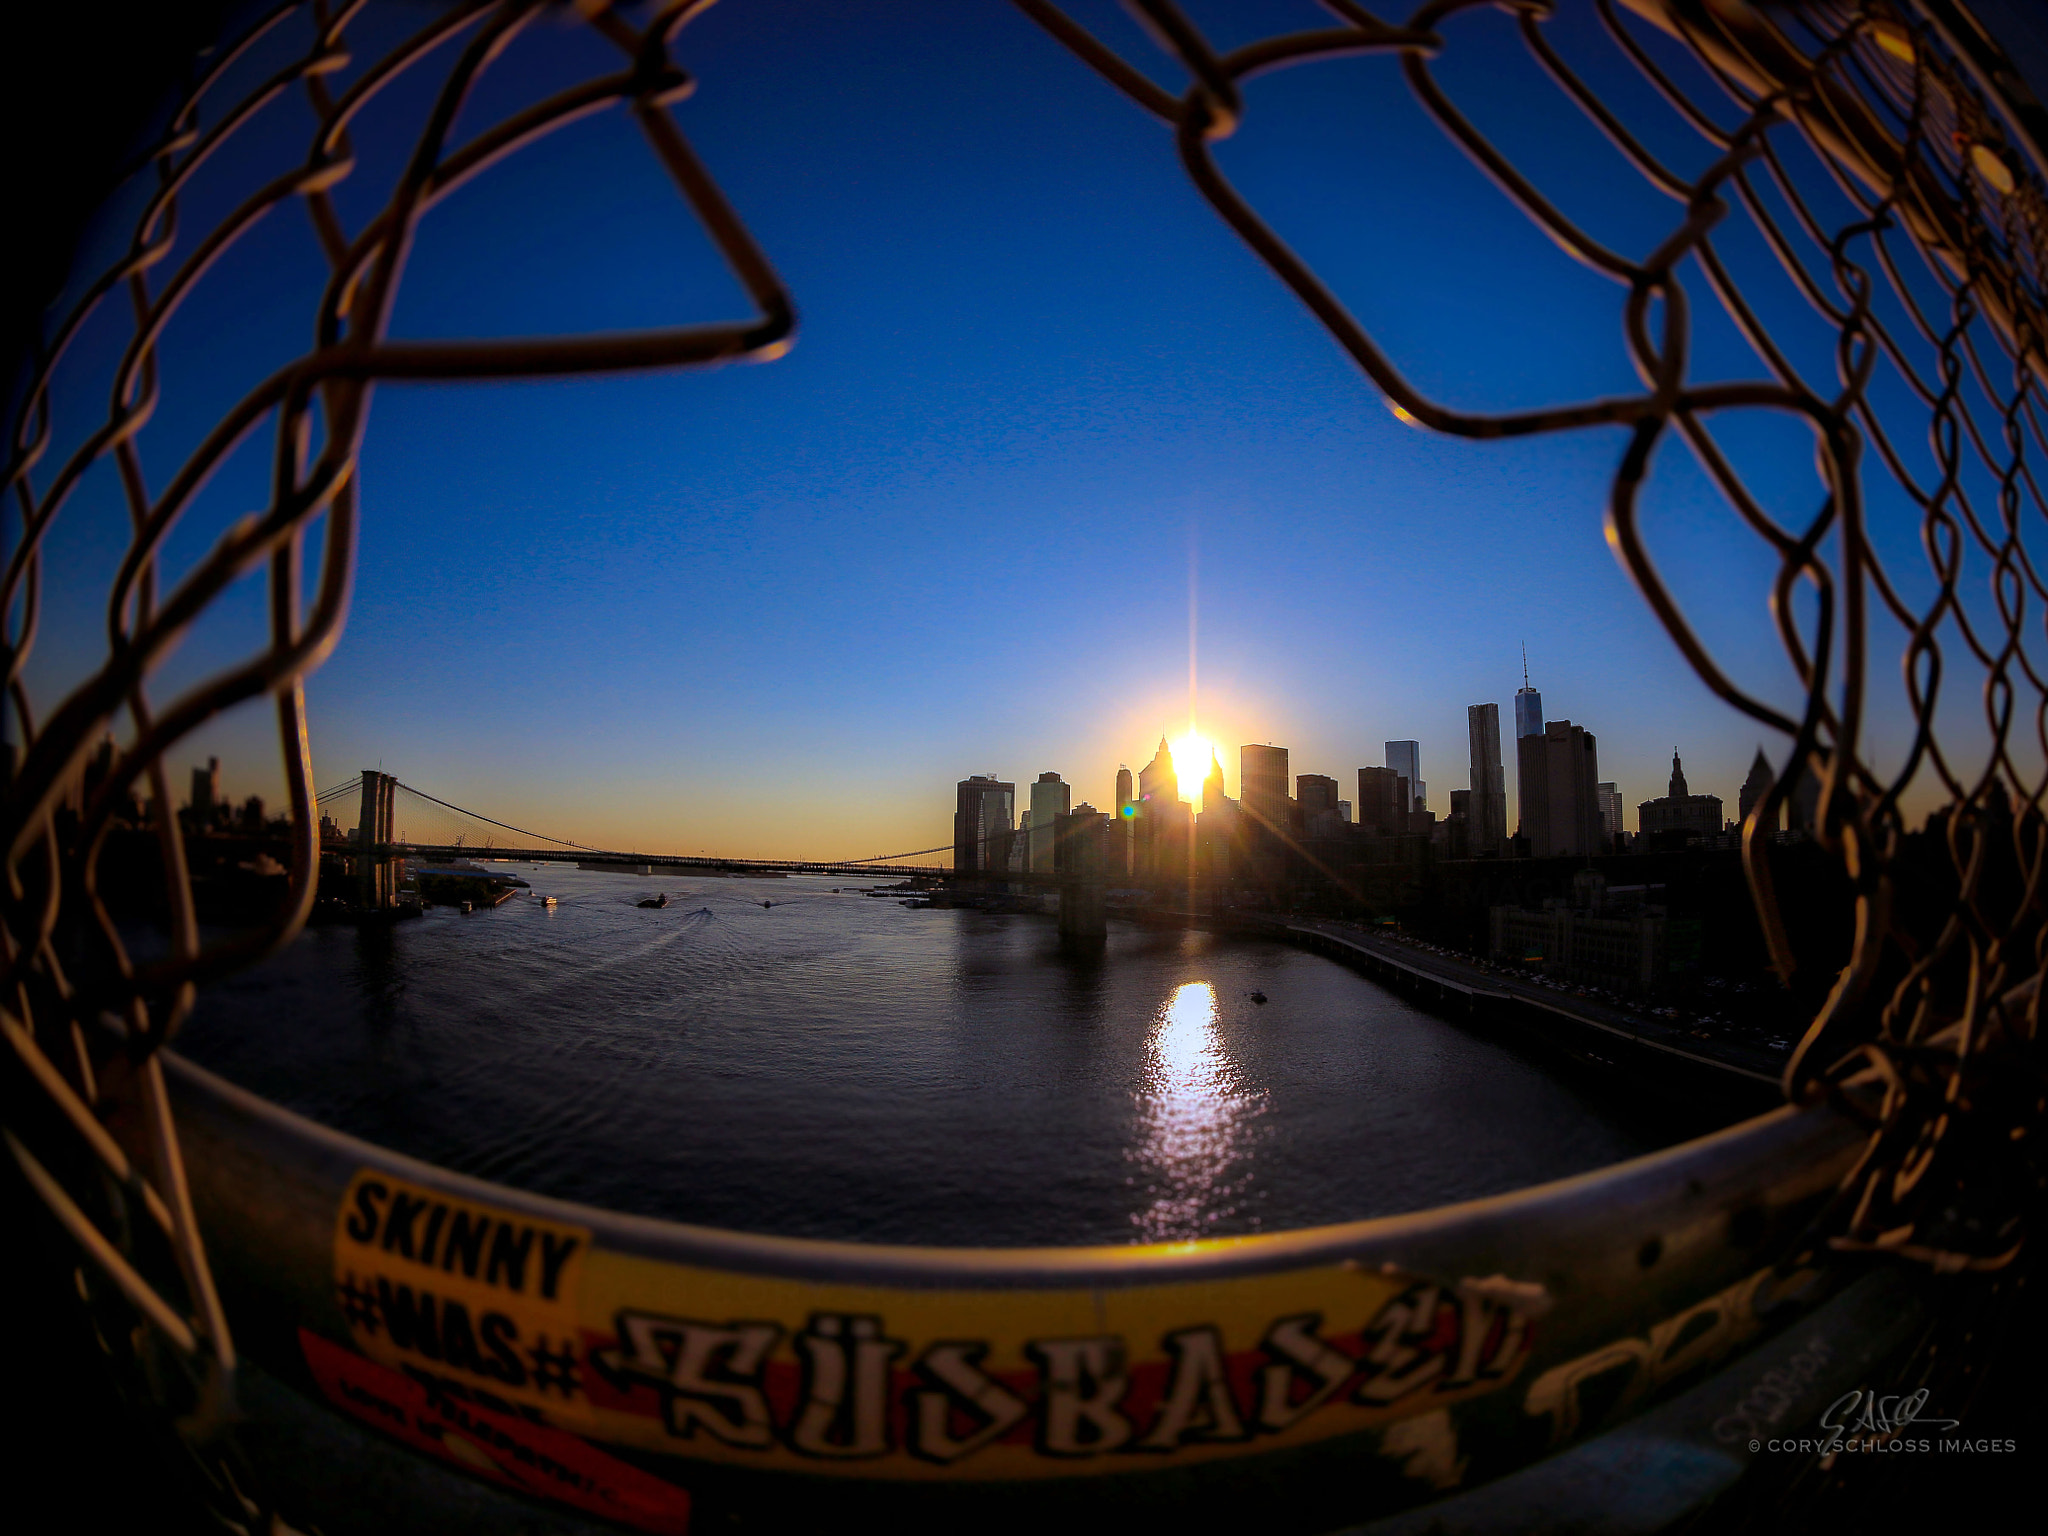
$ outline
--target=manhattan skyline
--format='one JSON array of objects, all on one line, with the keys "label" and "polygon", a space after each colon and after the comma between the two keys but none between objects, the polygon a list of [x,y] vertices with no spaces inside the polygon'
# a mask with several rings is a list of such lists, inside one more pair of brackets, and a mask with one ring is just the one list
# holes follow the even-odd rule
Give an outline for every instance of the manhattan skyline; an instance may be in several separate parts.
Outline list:
[{"label": "manhattan skyline", "polygon": [[[1463,780],[1467,705],[1512,702],[1524,641],[1549,713],[1599,733],[1602,771],[1632,805],[1661,785],[1676,741],[1695,780],[1731,801],[1764,732],[1709,697],[1606,551],[1600,520],[1621,432],[1477,446],[1405,426],[1187,184],[1166,138],[1009,7],[910,6],[856,19],[771,3],[693,23],[686,56],[699,88],[677,117],[797,297],[797,345],[777,363],[679,376],[379,391],[362,457],[363,537],[350,627],[309,686],[316,774],[325,786],[375,764],[490,814],[598,846],[762,856],[852,856],[942,844],[958,777],[1061,772],[1078,803],[1113,804],[1115,768],[1192,729],[1220,744],[1232,793],[1241,742],[1286,743],[1300,768],[1344,776],[1412,738],[1439,815]],[[1476,409],[1632,386],[1608,284],[1559,257],[1415,111],[1381,59],[1304,71],[1224,160],[1425,386]],[[408,336],[604,329],[729,314],[738,298],[624,120],[611,114],[574,127],[455,195],[422,227],[394,330]],[[296,351],[320,263],[303,220],[278,216],[210,273],[164,338],[167,391],[143,448],[175,453],[276,358]],[[1764,551],[1734,541],[1722,503],[1676,452],[1645,502],[1660,560],[1749,685],[1784,708],[1797,698],[1762,609]],[[46,710],[104,646],[95,602],[126,535],[111,468],[102,462],[50,534],[44,632],[28,681]],[[590,65],[600,43],[567,26],[521,40],[469,113],[479,123]],[[180,744],[183,759],[222,758],[228,794],[279,798],[268,710],[245,708]],[[1501,113],[1560,111],[1503,19],[1475,24],[1446,70],[1486,70]],[[172,573],[263,495],[264,445],[243,448],[166,547]],[[226,665],[260,623],[260,582],[246,582],[164,669],[165,691]],[[1558,174],[1597,202],[1607,164],[1597,137],[1560,117]],[[252,159],[240,150],[194,180],[188,218],[200,228]],[[1803,444],[1764,435],[1736,445],[1804,496]],[[1700,371],[1752,372],[1730,336],[1702,322]],[[357,134],[366,167],[395,157],[403,132],[370,114]],[[1362,175],[1346,145],[1396,132],[1411,151]],[[1616,204],[1597,218],[1627,237],[1667,214]],[[1581,17],[1548,28],[1598,67],[1601,46]],[[1895,743],[1899,724],[1880,708],[1869,735]]]}]

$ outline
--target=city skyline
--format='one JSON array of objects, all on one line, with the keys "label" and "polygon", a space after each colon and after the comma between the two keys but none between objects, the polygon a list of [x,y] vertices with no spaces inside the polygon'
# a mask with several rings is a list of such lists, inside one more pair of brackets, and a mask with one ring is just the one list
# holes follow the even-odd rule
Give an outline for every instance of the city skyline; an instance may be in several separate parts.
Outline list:
[{"label": "city skyline", "polygon": [[[795,294],[802,322],[791,354],[763,367],[543,385],[379,388],[362,455],[362,540],[348,629],[308,689],[315,774],[327,786],[377,764],[506,820],[599,846],[766,856],[858,856],[944,842],[946,785],[998,762],[1021,780],[1058,766],[1077,801],[1112,805],[1115,765],[1192,729],[1226,746],[1271,740],[1344,783],[1390,740],[1418,740],[1436,812],[1460,783],[1469,704],[1513,700],[1523,641],[1550,713],[1598,732],[1601,775],[1632,803],[1664,780],[1671,742],[1687,743],[1690,773],[1730,802],[1759,743],[1775,759],[1784,745],[1710,697],[1608,552],[1600,520],[1625,432],[1468,444],[1406,426],[1186,182],[1167,139],[1013,10],[909,5],[855,20],[774,1],[693,22],[688,52],[698,89],[677,119]],[[1222,154],[1421,384],[1474,410],[1635,387],[1605,282],[1562,259],[1396,91],[1371,90],[1393,61],[1351,60],[1291,77],[1288,104]],[[451,196],[421,227],[394,329],[400,335],[568,332],[726,315],[740,300],[626,121],[598,115]],[[297,352],[326,266],[303,219],[266,221],[197,287],[162,341],[167,389],[138,441],[154,464],[201,436],[249,383]],[[1673,590],[1702,609],[1712,647],[1765,699],[1796,712],[1799,693],[1763,618],[1764,552],[1725,548],[1725,506],[1676,452],[1645,492],[1642,512]],[[104,594],[129,532],[114,468],[102,462],[50,530],[31,698],[46,713],[105,651]],[[271,710],[253,703],[181,742],[183,760],[222,759],[226,794],[282,801]],[[164,545],[165,583],[266,494],[267,450],[254,439],[222,468]],[[259,576],[217,603],[155,680],[162,698],[238,660],[264,627]],[[475,110],[610,62],[583,29],[542,27],[507,54]],[[1502,112],[1551,110],[1511,25],[1476,24],[1447,70],[1491,70]],[[55,463],[119,353],[113,330],[81,335],[79,393],[56,396]],[[242,148],[196,175],[179,217],[203,228],[249,163]],[[1765,484],[1805,485],[1809,450],[1764,438],[1734,445]],[[1608,154],[1596,138],[1569,140],[1566,188],[1597,193]],[[367,166],[404,143],[379,107],[350,130]],[[1703,328],[1694,360],[1702,372],[1751,368],[1736,339]],[[1364,179],[1341,145],[1398,136],[1410,154]],[[1903,715],[1872,697],[1873,756],[1903,759]],[[1546,29],[1599,59],[1597,25],[1566,15]],[[1964,751],[1974,732],[1965,698],[1943,738]],[[1038,132],[1017,134],[1010,102],[1037,103]],[[998,61],[1003,90],[965,91]]]}]

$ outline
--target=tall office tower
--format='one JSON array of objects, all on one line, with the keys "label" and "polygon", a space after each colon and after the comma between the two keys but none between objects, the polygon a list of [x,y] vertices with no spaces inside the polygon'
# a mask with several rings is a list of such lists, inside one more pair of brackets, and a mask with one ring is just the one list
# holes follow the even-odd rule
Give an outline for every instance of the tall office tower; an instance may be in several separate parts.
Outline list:
[{"label": "tall office tower", "polygon": [[1324,775],[1304,774],[1296,777],[1297,797],[1305,813],[1337,809],[1339,785],[1335,779]]},{"label": "tall office tower", "polygon": [[1013,822],[1015,785],[988,776],[974,776],[958,782],[956,794],[954,869],[960,872],[993,872],[989,855],[989,840],[993,834],[1010,831]]},{"label": "tall office tower", "polygon": [[1390,741],[1385,743],[1385,763],[1408,781],[1409,807],[1417,811],[1426,810],[1426,785],[1420,776],[1419,743],[1412,741]]},{"label": "tall office tower", "polygon": [[1134,796],[1133,775],[1127,766],[1119,765],[1115,783],[1115,825],[1111,847],[1112,873],[1127,876],[1132,870],[1133,828],[1133,816],[1131,808]]},{"label": "tall office tower", "polygon": [[1497,703],[1468,705],[1468,729],[1471,799],[1467,827],[1468,848],[1473,857],[1496,854],[1507,836],[1505,782],[1499,731],[1499,713]]},{"label": "tall office tower", "polygon": [[1287,829],[1289,806],[1289,749],[1265,745],[1243,745],[1241,749],[1240,787],[1242,806],[1256,824],[1283,831]]},{"label": "tall office tower", "polygon": [[1601,833],[1604,845],[1603,851],[1611,849],[1615,838],[1625,831],[1626,808],[1616,782],[1607,782],[1597,785],[1597,796],[1602,820]]},{"label": "tall office tower", "polygon": [[1516,736],[1518,740],[1530,736],[1541,736],[1545,731],[1541,694],[1530,685],[1526,657],[1526,648],[1524,648],[1524,684],[1515,697]]},{"label": "tall office tower", "polygon": [[[1739,792],[1738,804],[1742,822],[1746,824],[1755,806],[1763,802],[1775,785],[1775,773],[1760,746],[1751,767]],[[1779,829],[1780,814],[1774,810],[1767,819],[1766,833],[1776,833]]]},{"label": "tall office tower", "polygon": [[191,772],[191,804],[192,820],[195,828],[211,828],[217,806],[221,805],[219,779],[219,758],[210,756],[206,769],[194,768]]},{"label": "tall office tower", "polygon": [[1205,814],[1212,811],[1224,811],[1229,809],[1229,801],[1225,792],[1224,773],[1219,760],[1212,747],[1212,760],[1202,785],[1202,809]]},{"label": "tall office tower", "polygon": [[1139,801],[1161,805],[1170,805],[1180,800],[1177,774],[1166,738],[1162,735],[1153,759],[1139,771]]},{"label": "tall office tower", "polygon": [[1055,872],[1056,817],[1069,814],[1071,807],[1071,787],[1055,772],[1045,772],[1030,787],[1030,807],[1031,833],[1029,841],[1028,868],[1034,873],[1049,874]]},{"label": "tall office tower", "polygon": [[1371,767],[1358,769],[1359,793],[1356,816],[1357,824],[1369,834],[1386,836],[1398,835],[1406,831],[1408,819],[1401,797],[1402,777],[1389,767]]},{"label": "tall office tower", "polygon": [[1339,812],[1339,785],[1336,779],[1323,775],[1305,774],[1296,776],[1296,798],[1302,818],[1304,835],[1310,838],[1327,838],[1340,836],[1344,819]]},{"label": "tall office tower", "polygon": [[1528,838],[1533,857],[1584,856],[1599,851],[1599,816],[1596,743],[1594,735],[1566,721],[1546,723],[1544,735],[1518,741],[1518,753],[1523,769],[1520,789],[1522,804],[1522,834]]}]

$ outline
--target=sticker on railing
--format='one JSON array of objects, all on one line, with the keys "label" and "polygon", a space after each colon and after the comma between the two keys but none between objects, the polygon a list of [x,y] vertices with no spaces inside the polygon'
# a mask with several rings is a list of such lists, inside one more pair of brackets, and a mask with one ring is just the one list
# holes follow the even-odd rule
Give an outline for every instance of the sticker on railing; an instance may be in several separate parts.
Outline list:
[{"label": "sticker on railing", "polygon": [[406,1374],[381,1366],[302,1329],[299,1336],[306,1363],[321,1391],[337,1407],[412,1448],[529,1495],[545,1498],[660,1536],[684,1536],[689,1526],[690,1498],[685,1491],[612,1457],[573,1435],[521,1418],[505,1404],[492,1408],[422,1373]]},{"label": "sticker on railing", "polygon": [[1299,1444],[1435,1411],[1507,1384],[1530,1357],[1533,1320],[1549,1302],[1541,1287],[1494,1277],[1446,1284],[1342,1263],[1223,1279],[1101,1287],[931,1288],[803,1280],[661,1262],[593,1247],[590,1230],[448,1196],[371,1169],[353,1179],[338,1215],[335,1285],[351,1337],[366,1356],[465,1398],[481,1393],[597,1440],[694,1458],[878,1478],[1010,1478],[1134,1470]]}]

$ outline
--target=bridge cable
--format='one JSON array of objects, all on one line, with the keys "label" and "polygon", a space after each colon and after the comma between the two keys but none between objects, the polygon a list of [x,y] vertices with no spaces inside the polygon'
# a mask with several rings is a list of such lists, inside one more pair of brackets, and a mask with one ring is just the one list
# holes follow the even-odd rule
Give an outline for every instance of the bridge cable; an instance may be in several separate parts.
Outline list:
[{"label": "bridge cable", "polygon": [[581,851],[601,854],[608,851],[595,848],[568,840],[532,832],[465,809],[413,787],[394,780],[398,787],[418,797],[488,824],[529,837],[534,837]]}]

